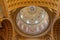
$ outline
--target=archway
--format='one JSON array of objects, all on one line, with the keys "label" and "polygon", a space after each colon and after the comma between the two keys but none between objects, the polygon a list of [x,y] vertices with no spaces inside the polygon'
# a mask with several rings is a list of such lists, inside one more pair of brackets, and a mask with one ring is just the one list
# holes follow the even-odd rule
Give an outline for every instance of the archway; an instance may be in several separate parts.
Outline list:
[{"label": "archway", "polygon": [[6,19],[1,22],[2,26],[2,28],[0,30],[0,36],[3,37],[4,40],[12,40],[13,31],[11,23],[9,20]]},{"label": "archway", "polygon": [[56,40],[60,40],[60,19],[56,20],[56,22],[54,24],[54,26],[53,30],[54,36]]}]

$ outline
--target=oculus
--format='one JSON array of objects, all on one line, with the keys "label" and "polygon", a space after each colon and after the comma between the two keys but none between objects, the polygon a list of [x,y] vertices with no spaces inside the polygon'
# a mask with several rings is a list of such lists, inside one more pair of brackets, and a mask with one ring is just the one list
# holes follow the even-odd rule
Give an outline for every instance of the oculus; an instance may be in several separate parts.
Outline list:
[{"label": "oculus", "polygon": [[20,31],[26,34],[31,35],[36,35],[44,32],[44,30],[45,32],[48,27],[49,21],[49,16],[47,12],[42,8],[37,6],[27,6],[29,7],[25,7],[21,9],[17,15],[16,19],[16,23]]}]

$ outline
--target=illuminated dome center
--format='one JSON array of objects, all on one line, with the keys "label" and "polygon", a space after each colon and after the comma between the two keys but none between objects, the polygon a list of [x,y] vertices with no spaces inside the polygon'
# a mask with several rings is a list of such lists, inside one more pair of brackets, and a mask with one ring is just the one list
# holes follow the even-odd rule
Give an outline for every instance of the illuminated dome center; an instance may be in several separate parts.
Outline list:
[{"label": "illuminated dome center", "polygon": [[24,32],[23,33],[32,35],[39,34],[43,32],[48,28],[49,20],[49,16],[46,11],[42,8],[37,6],[27,6],[29,7],[25,7],[21,9],[19,13],[18,13],[16,18],[16,22],[20,31]]}]

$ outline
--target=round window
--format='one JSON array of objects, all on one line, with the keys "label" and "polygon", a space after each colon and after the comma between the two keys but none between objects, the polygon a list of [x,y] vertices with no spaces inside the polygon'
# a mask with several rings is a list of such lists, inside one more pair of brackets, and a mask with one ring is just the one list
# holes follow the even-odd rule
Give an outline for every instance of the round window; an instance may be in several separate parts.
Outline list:
[{"label": "round window", "polygon": [[49,20],[49,16],[47,12],[42,8],[37,6],[30,6],[22,8],[18,14],[17,13],[16,21],[17,25],[19,29],[19,30],[26,34],[33,35],[39,34],[43,32],[48,28]]}]

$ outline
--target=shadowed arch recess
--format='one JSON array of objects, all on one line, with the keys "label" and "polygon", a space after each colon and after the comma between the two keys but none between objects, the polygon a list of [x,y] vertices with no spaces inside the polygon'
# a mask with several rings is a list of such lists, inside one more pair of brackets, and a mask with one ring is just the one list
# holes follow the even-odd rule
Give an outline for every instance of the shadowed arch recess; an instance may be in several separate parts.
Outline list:
[{"label": "shadowed arch recess", "polygon": [[2,30],[1,28],[0,31],[3,33],[0,33],[1,35],[1,37],[2,35],[5,40],[12,40],[13,30],[11,22],[7,19],[6,19],[1,22],[1,23],[3,27],[2,26]]},{"label": "shadowed arch recess", "polygon": [[56,39],[56,40],[60,40],[60,17],[59,20],[58,18],[54,24],[54,26],[53,30],[54,36]]}]

